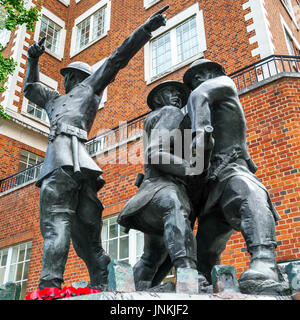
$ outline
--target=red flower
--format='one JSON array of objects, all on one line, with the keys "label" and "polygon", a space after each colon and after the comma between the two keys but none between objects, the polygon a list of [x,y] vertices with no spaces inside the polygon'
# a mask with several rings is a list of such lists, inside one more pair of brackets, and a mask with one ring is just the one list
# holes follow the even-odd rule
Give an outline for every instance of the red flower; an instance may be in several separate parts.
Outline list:
[{"label": "red flower", "polygon": [[94,293],[98,293],[102,292],[100,290],[92,289],[88,287],[80,288],[77,289],[71,286],[72,287],[64,287],[61,289],[55,288],[53,287],[49,288],[45,288],[41,290],[37,290],[30,293],[26,296],[25,300],[48,300],[59,299],[77,296],[81,295],[85,295]]}]

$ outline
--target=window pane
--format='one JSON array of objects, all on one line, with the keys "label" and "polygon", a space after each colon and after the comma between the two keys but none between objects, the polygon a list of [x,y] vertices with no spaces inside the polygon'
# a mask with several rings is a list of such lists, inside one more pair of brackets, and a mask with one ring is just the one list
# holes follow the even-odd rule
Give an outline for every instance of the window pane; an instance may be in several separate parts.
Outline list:
[{"label": "window pane", "polygon": [[106,7],[104,7],[97,11],[93,16],[93,31],[92,40],[93,40],[99,37],[104,33],[105,29],[105,21]]},{"label": "window pane", "polygon": [[59,49],[59,43],[61,31],[62,28],[45,16],[42,16],[41,26],[40,31],[40,38],[45,37],[46,37],[45,46],[46,48],[55,53],[58,53]]},{"label": "window pane", "polygon": [[89,17],[77,25],[77,33],[76,48],[79,49],[83,47],[89,43],[90,39],[90,23],[91,17]]},{"label": "window pane", "polygon": [[199,53],[199,47],[196,26],[196,17],[193,17],[176,28],[177,42],[177,54],[178,62],[181,62],[188,59],[198,53]]},{"label": "window pane", "polygon": [[109,236],[110,240],[112,238],[118,237],[118,224],[112,224],[111,226],[110,224],[109,231]]},{"label": "window pane", "polygon": [[24,264],[21,263],[17,264],[17,269],[15,281],[20,281],[22,278],[23,265]]},{"label": "window pane", "polygon": [[0,284],[3,284],[4,280],[5,270],[5,268],[1,267],[0,270]]},{"label": "window pane", "polygon": [[17,262],[18,254],[18,247],[14,247],[12,252],[12,256],[11,263],[15,263]]},{"label": "window pane", "polygon": [[136,237],[136,257],[140,257],[142,255],[144,247],[144,234],[141,232],[137,232]]},{"label": "window pane", "polygon": [[127,237],[123,237],[121,238],[120,239],[120,248],[119,259],[121,259],[128,258],[129,254],[129,238]]},{"label": "window pane", "polygon": [[118,239],[113,239],[115,240],[110,240],[109,243],[109,249],[108,251],[111,258],[112,259],[117,260],[118,258],[117,248],[118,246]]},{"label": "window pane", "polygon": [[152,72],[153,76],[158,74],[168,69],[172,64],[171,53],[170,36],[170,32],[167,32],[152,42]]},{"label": "window pane", "polygon": [[15,281],[15,277],[16,265],[11,265],[9,271],[8,281]]},{"label": "window pane", "polygon": [[7,260],[7,253],[4,253],[2,256],[1,262],[1,266],[6,266]]}]

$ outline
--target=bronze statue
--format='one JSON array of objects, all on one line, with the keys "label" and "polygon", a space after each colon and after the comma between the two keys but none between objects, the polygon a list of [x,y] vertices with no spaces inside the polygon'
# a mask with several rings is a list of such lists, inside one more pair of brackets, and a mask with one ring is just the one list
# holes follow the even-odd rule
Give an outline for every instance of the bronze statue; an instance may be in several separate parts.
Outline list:
[{"label": "bronze statue", "polygon": [[107,266],[110,261],[109,257],[102,247],[101,242],[102,214],[103,207],[97,196],[97,191],[104,185],[104,181],[101,177],[102,171],[87,153],[84,143],[86,142],[99,106],[103,90],[114,80],[120,69],[124,68],[130,60],[145,44],[151,37],[151,32],[166,24],[166,18],[162,13],[168,8],[168,5],[153,15],[127,39],[123,43],[104,63],[94,74],[90,66],[82,62],[74,62],[61,70],[63,76],[66,93],[62,95],[55,91],[49,89],[39,82],[39,58],[44,52],[43,39],[38,43],[33,44],[28,51],[28,64],[24,89],[25,97],[46,110],[50,123],[49,143],[43,167],[37,181],[37,186],[41,188],[40,193],[40,222],[41,232],[44,239],[43,264],[40,280],[39,289],[47,287],[61,288],[71,238],[77,254],[86,262],[92,287],[101,289],[105,288],[107,281]]},{"label": "bronze statue", "polygon": [[[145,174],[143,179],[138,179],[139,190],[136,195],[131,198],[123,208],[117,220],[120,225],[128,229],[132,228],[144,232],[144,252],[141,258],[134,267],[134,277],[137,290],[143,290],[151,288],[159,283],[173,265],[177,268],[196,268],[196,241],[193,234],[190,221],[192,212],[192,207],[187,192],[186,170],[190,167],[189,162],[181,158],[182,154],[174,152],[176,141],[183,138],[183,129],[190,126],[189,122],[185,123],[185,117],[181,109],[186,103],[190,91],[182,83],[175,81],[166,81],[154,87],[148,95],[147,102],[152,111],[144,120],[144,126],[145,138],[144,142],[145,162]],[[169,135],[170,141],[168,147],[163,141],[164,135]],[[164,156],[167,161],[163,162]]]},{"label": "bronze statue", "polygon": [[195,188],[193,196],[195,210],[198,217],[197,246],[197,269],[211,282],[211,270],[213,266],[220,263],[220,256],[233,231],[241,231],[247,245],[247,249],[251,256],[250,268],[243,273],[240,278],[240,285],[243,287],[251,285],[252,281],[266,281],[271,280],[277,283],[279,279],[275,253],[276,244],[275,233],[275,223],[280,217],[272,204],[267,190],[255,175],[257,169],[248,152],[246,141],[246,121],[234,82],[227,76],[224,69],[220,64],[205,59],[201,59],[194,62],[184,74],[183,81],[192,91],[187,104],[192,125],[193,139],[192,148],[196,150],[198,143],[198,133],[202,133],[206,125],[211,125],[213,129],[214,146],[209,160],[210,166],[205,176],[201,178],[201,188]]}]

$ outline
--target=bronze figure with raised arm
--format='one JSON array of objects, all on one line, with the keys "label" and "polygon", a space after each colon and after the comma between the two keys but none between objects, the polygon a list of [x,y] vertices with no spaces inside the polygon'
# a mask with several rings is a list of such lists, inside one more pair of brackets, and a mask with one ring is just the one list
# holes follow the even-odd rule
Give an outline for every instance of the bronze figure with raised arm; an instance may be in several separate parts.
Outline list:
[{"label": "bronze figure with raised arm", "polygon": [[46,87],[39,82],[39,58],[44,52],[43,39],[31,46],[28,51],[28,62],[24,92],[26,98],[46,110],[50,123],[49,143],[42,169],[37,181],[37,185],[40,189],[40,226],[42,235],[44,239],[43,263],[39,286],[40,290],[46,287],[61,287],[71,239],[76,252],[84,261],[89,271],[91,287],[103,289],[107,285],[107,266],[110,261],[109,257],[102,247],[101,242],[102,213],[103,207],[97,196],[97,192],[105,184],[101,176],[102,171],[89,155],[85,147],[85,143],[94,121],[103,91],[115,78],[120,70],[126,66],[130,60],[151,38],[151,32],[166,24],[166,18],[163,12],[167,10],[166,6],[153,15],[141,26],[134,31],[111,55],[95,73],[88,64],[79,61],[73,62],[60,71],[64,78],[65,94],[61,94]]}]

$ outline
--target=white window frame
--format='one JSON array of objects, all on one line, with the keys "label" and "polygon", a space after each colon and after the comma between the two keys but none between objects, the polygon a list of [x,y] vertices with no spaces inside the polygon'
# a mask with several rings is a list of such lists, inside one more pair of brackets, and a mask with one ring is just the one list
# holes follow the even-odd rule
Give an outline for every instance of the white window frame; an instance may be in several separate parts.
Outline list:
[{"label": "white window frame", "polygon": [[[31,119],[42,124],[47,126],[49,129],[49,125],[50,126],[48,121],[46,122],[32,115],[27,112],[28,104],[29,103],[28,99],[24,96],[23,98],[22,109],[21,113],[22,115]],[[57,90],[58,88],[58,82],[44,74],[40,72],[39,74],[40,78],[40,82],[45,85],[54,90]]]},{"label": "white window frame", "polygon": [[[65,22],[57,16],[50,11],[44,7],[42,7],[41,14],[45,16],[52,21],[62,28],[61,30],[61,34],[59,46],[59,52],[55,53],[46,48],[46,52],[50,55],[61,61],[63,59],[64,55],[64,50],[66,37],[66,33]],[[39,38],[41,26],[41,19],[42,21],[41,17],[36,24],[34,37],[34,41],[37,42],[40,40]]]},{"label": "white window frame", "polygon": [[[130,265],[135,265],[138,261],[140,257],[141,256],[136,256],[137,244],[137,235],[141,233],[142,232],[132,229],[131,228],[128,234],[128,251],[129,255],[128,260]],[[109,220],[109,221],[116,218],[116,216],[110,216],[104,219],[103,218],[103,222]],[[120,261],[125,260],[128,258],[123,258],[125,259],[120,259]],[[110,256],[108,249],[107,252]],[[123,228],[120,226],[119,224],[119,228]],[[102,243],[104,239],[102,237]],[[102,234],[103,236],[103,231]]]},{"label": "white window frame", "polygon": [[57,0],[66,6],[67,8],[70,4],[70,0]]},{"label": "white window frame", "polygon": [[292,20],[296,27],[298,31],[299,30],[299,26],[296,19],[295,13],[293,7],[292,2],[291,0],[287,0],[289,3],[289,5],[287,6],[284,0],[281,0],[282,3]]},{"label": "white window frame", "polygon": [[[107,101],[107,91],[108,87],[106,87],[103,92],[101,101],[100,102],[99,106],[98,110],[99,109],[103,108],[105,104]],[[103,58],[103,59],[99,61],[95,64],[92,67],[93,72],[94,72],[105,62],[107,58]]]},{"label": "white window frame", "polygon": [[[71,44],[70,53],[70,57],[74,57],[76,55],[89,47],[103,38],[107,35],[110,29],[111,6],[111,1],[109,0],[102,0],[86,11],[81,15],[75,19],[73,28],[72,29]],[[102,35],[99,37],[90,42],[86,45],[80,49],[76,49],[77,27],[77,25],[92,15],[103,7],[105,7],[106,5],[105,26],[104,31]]]},{"label": "white window frame", "polygon": [[151,7],[157,3],[163,0],[144,0],[144,8],[147,9]]},{"label": "white window frame", "polygon": [[[196,3],[191,6],[170,19],[167,22],[166,26],[160,28],[152,33],[152,38],[144,47],[144,58],[145,80],[147,85],[189,64],[195,60],[200,58],[204,56],[204,52],[207,48],[204,24],[203,11],[198,9],[200,4]],[[157,75],[152,76],[152,50],[151,45],[153,40],[154,40],[159,36],[175,28],[179,25],[183,23],[194,16],[196,16],[196,22],[198,33],[199,53],[196,55],[188,59],[170,67],[169,69]],[[173,47],[175,43],[171,41],[171,50],[173,53],[177,49]]]},{"label": "white window frame", "polygon": [[297,40],[294,36],[293,33],[286,22],[285,22],[284,18],[280,15],[280,17],[283,29],[284,35],[286,41],[286,45],[289,51],[288,39],[286,38],[286,34],[288,34],[292,40],[297,49],[300,50],[300,45]]},{"label": "white window frame", "polygon": [[[0,251],[7,250],[7,252],[8,250],[6,263],[4,276],[3,283],[0,283],[0,285],[7,283],[8,281],[12,281],[16,283],[21,283],[23,287],[23,283],[25,283],[25,288],[22,288],[23,290],[20,292],[24,291],[23,292],[25,291],[28,278],[23,279],[24,273],[24,266],[26,262],[30,263],[30,257],[29,255],[29,259],[25,259],[27,254],[27,250],[32,247],[32,241],[28,241],[26,242],[20,243],[7,248],[1,248]],[[24,259],[21,263],[23,264],[22,271],[22,276],[21,280],[17,281],[15,279],[17,271],[17,267],[15,270],[14,275],[14,279],[9,279],[9,275],[11,268],[10,268],[12,264],[12,256],[13,250],[17,248],[18,246],[18,258],[19,256],[20,247],[25,245],[25,252]],[[17,262],[13,264],[18,264]]]}]

